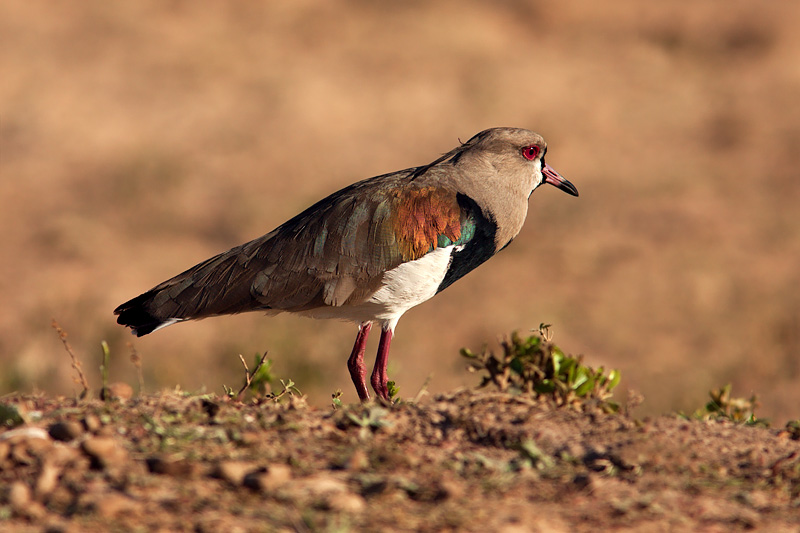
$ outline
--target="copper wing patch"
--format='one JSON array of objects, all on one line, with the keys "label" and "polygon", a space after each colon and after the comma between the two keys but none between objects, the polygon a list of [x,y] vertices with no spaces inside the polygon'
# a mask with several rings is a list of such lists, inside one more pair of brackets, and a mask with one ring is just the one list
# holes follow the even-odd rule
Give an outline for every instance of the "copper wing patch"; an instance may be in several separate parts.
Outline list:
[{"label": "copper wing patch", "polygon": [[437,247],[460,241],[462,234],[462,215],[454,193],[433,187],[414,188],[392,192],[393,215],[385,221],[391,225],[398,251],[403,261],[416,260]]}]

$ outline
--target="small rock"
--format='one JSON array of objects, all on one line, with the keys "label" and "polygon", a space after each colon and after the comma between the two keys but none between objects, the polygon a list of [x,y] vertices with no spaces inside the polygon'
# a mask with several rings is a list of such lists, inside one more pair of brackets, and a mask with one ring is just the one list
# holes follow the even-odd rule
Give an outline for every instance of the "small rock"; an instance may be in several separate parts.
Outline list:
[{"label": "small rock", "polygon": [[10,452],[10,444],[4,441],[0,441],[0,466],[5,461],[8,456]]},{"label": "small rock", "polygon": [[110,384],[102,389],[100,392],[100,399],[104,401],[115,400],[122,401],[126,401],[131,399],[133,395],[133,390],[131,386],[123,382],[116,382]]},{"label": "small rock", "polygon": [[72,491],[67,487],[62,484],[56,486],[52,492],[47,497],[46,505],[52,509],[65,509],[74,505],[75,497]]},{"label": "small rock", "polygon": [[349,470],[361,471],[368,467],[369,461],[366,453],[362,448],[357,448],[353,453],[348,460],[345,467]]},{"label": "small rock", "polygon": [[96,469],[105,469],[125,460],[127,455],[124,449],[118,446],[114,438],[110,437],[101,437],[91,437],[87,439],[82,443],[81,447],[84,452],[92,461],[92,467]]},{"label": "small rock", "polygon": [[58,443],[53,446],[53,447],[50,453],[48,454],[47,459],[52,461],[53,464],[60,466],[65,465],[77,459],[81,456],[81,452],[75,447]]},{"label": "small rock", "polygon": [[326,499],[325,504],[329,509],[343,512],[356,513],[363,511],[366,505],[364,498],[359,495],[347,492],[336,492],[329,495]]},{"label": "small rock", "polygon": [[45,439],[36,437],[27,440],[25,444],[29,452],[32,456],[40,458],[49,455],[53,447],[53,442],[50,438]]},{"label": "small rock", "polygon": [[70,421],[63,421],[61,422],[57,422],[51,425],[48,429],[49,435],[55,440],[65,442],[69,442],[81,436],[84,432],[84,428],[78,422]]},{"label": "small rock", "polygon": [[96,512],[101,516],[107,518],[114,518],[121,514],[133,512],[137,510],[139,506],[135,500],[118,493],[109,493],[99,497],[94,501],[93,506]]},{"label": "small rock", "polygon": [[87,431],[94,433],[98,431],[102,427],[102,423],[99,418],[99,417],[93,414],[88,414],[82,421],[83,425]]},{"label": "small rock", "polygon": [[246,487],[263,492],[270,492],[289,481],[291,477],[291,469],[285,465],[276,464],[248,473],[244,476],[243,483]]},{"label": "small rock", "polygon": [[53,492],[57,485],[59,477],[62,469],[54,465],[52,461],[48,461],[46,460],[43,466],[40,474],[36,481],[35,492],[36,497],[39,501],[43,501],[46,496]]},{"label": "small rock", "polygon": [[316,495],[320,495],[347,491],[347,484],[341,480],[325,474],[320,474],[303,480],[302,486],[312,494]]},{"label": "small rock", "polygon": [[212,476],[226,481],[233,486],[239,486],[243,484],[246,475],[250,472],[254,472],[254,464],[236,461],[223,461],[216,465],[216,466],[212,472]]},{"label": "small rock", "polygon": [[459,499],[463,496],[464,492],[464,488],[463,484],[455,479],[443,479],[440,483],[441,488],[444,492],[447,498]]},{"label": "small rock", "polygon": [[26,506],[31,500],[31,490],[23,481],[14,481],[11,485],[9,490],[8,499],[9,502],[14,509]]},{"label": "small rock", "polygon": [[43,516],[46,512],[44,507],[40,504],[32,500],[30,488],[23,481],[14,481],[9,488],[8,499],[9,503],[13,511],[16,515],[31,519],[37,519]]},{"label": "small rock", "polygon": [[74,524],[71,524],[65,520],[60,518],[51,518],[50,522],[45,525],[43,531],[45,533],[76,533],[80,530],[76,528]]},{"label": "small rock", "polygon": [[239,443],[244,446],[252,446],[257,444],[261,441],[262,435],[260,432],[252,431],[247,431],[242,433],[240,438]]},{"label": "small rock", "polygon": [[180,477],[187,477],[193,474],[195,469],[192,463],[181,457],[169,456],[153,456],[146,460],[148,468],[151,473]]}]

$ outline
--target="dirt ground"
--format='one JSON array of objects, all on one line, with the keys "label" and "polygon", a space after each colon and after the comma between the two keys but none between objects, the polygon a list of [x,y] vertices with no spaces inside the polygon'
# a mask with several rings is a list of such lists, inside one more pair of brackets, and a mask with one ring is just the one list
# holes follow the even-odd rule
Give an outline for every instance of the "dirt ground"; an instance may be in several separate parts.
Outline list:
[{"label": "dirt ground", "polygon": [[0,432],[0,529],[7,531],[91,532],[96,531],[496,531],[500,532],[689,531],[800,531],[800,443],[796,432],[668,417],[638,419],[623,415],[555,407],[542,400],[496,392],[461,391],[391,406],[374,404],[311,409],[299,395],[277,404],[269,399],[240,404],[226,398],[169,392],[125,401],[88,401],[44,396],[4,396],[1,404],[14,407],[29,422]]},{"label": "dirt ground", "polygon": [[800,416],[800,209],[800,149],[800,4],[793,2],[638,0],[367,2],[357,0],[236,3],[165,1],[55,3],[36,0],[0,1],[0,241],[0,390],[72,395],[71,372],[49,323],[56,317],[96,381],[101,340],[111,345],[113,379],[135,381],[127,356],[131,340],[142,357],[146,384],[151,392],[180,385],[184,390],[222,392],[221,385],[238,379],[238,356],[269,350],[278,372],[295,380],[314,406],[322,407],[337,387],[354,401],[345,364],[356,332],[353,325],[285,317],[239,316],[178,325],[134,341],[110,313],[118,304],[207,257],[265,233],[325,195],[362,178],[429,162],[482,128],[520,125],[541,132],[549,142],[548,162],[579,187],[580,199],[547,189],[535,192],[524,231],[497,257],[399,321],[389,371],[406,395],[432,376],[430,391],[443,392],[474,384],[457,354],[460,347],[478,348],[499,335],[552,323],[559,343],[595,364],[622,370],[624,385],[645,393],[641,413],[656,415],[701,405],[709,389],[731,382],[742,395],[759,394],[762,415],[779,424]]}]

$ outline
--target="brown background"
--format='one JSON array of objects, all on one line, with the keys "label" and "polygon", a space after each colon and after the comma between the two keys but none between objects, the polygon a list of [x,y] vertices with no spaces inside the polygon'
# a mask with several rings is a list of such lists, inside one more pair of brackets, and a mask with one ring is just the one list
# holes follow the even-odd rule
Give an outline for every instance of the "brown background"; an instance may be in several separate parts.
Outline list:
[{"label": "brown background", "polygon": [[[205,258],[264,233],[323,196],[358,179],[428,162],[485,127],[516,126],[538,130],[549,142],[548,162],[580,188],[579,200],[548,187],[534,194],[526,227],[510,248],[432,301],[406,314],[398,326],[389,369],[404,396],[413,396],[430,373],[433,392],[475,382],[456,352],[462,346],[477,347],[503,333],[553,323],[556,341],[591,364],[622,369],[624,385],[645,393],[644,412],[694,409],[705,401],[707,389],[732,381],[737,394],[759,393],[762,414],[779,421],[800,416],[800,209],[800,31],[800,4],[785,2],[581,2],[334,2],[212,3],[172,1],[54,3],[23,0],[0,3],[0,277],[0,390],[75,391],[68,360],[49,324],[54,316],[65,329],[95,384],[102,340],[109,341],[114,359],[111,378],[136,381],[125,344],[133,338],[113,321],[114,306]],[[237,355],[269,349],[279,376],[290,377],[319,405],[338,387],[355,400],[344,363],[356,332],[354,326],[285,316],[269,319],[253,314],[178,325],[134,342],[143,359],[148,390],[174,386],[217,391],[242,379]]]}]

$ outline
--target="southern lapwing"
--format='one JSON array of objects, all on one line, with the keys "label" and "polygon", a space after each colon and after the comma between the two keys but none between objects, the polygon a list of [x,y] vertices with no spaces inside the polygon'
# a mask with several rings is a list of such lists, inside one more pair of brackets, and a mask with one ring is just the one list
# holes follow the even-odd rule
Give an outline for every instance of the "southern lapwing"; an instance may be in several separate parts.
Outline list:
[{"label": "southern lapwing", "polygon": [[498,128],[485,130],[429,164],[362,180],[330,195],[267,234],[209,259],[115,308],[118,323],[130,327],[138,337],[180,321],[259,310],[270,314],[290,312],[311,317],[346,319],[360,326],[347,366],[361,401],[369,399],[363,351],[373,322],[381,325],[381,334],[376,361],[370,381],[377,396],[389,400],[387,367],[389,349],[397,321],[406,311],[436,295],[509,244],[520,231],[526,217],[530,194],[546,182],[575,197],[578,189],[544,162],[547,146],[541,135],[524,129]]}]

